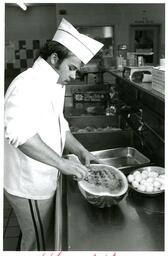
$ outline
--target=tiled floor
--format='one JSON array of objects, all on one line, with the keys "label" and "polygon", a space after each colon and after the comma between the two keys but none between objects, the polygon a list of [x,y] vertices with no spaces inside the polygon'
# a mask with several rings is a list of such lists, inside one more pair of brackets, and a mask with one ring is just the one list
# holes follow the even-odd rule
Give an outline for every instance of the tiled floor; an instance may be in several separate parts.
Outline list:
[{"label": "tiled floor", "polygon": [[19,226],[14,212],[10,205],[5,196],[4,197],[4,229],[3,238],[4,236],[3,249],[5,251],[18,251],[19,249],[19,245],[21,236]]}]

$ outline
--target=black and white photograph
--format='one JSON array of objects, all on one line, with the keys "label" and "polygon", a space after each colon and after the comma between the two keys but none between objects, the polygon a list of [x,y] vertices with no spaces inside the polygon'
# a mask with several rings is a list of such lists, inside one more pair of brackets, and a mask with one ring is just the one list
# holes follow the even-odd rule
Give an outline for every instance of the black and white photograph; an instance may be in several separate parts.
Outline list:
[{"label": "black and white photograph", "polygon": [[2,1],[1,6],[3,10],[1,19],[2,37],[1,79],[2,139],[1,147],[2,151],[1,185],[2,211],[1,219],[2,227],[2,254],[23,255],[27,252],[34,256],[86,255],[90,256],[151,255],[162,256],[167,252],[166,238],[166,164],[165,160],[166,142],[165,99],[166,41],[166,1],[160,1],[50,1]]}]

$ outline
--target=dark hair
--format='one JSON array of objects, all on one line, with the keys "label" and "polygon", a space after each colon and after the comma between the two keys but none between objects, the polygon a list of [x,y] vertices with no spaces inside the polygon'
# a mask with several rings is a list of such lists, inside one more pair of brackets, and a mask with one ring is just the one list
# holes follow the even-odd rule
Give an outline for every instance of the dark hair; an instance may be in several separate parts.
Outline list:
[{"label": "dark hair", "polygon": [[44,60],[48,60],[46,59],[53,53],[57,53],[59,59],[59,63],[61,63],[63,60],[71,55],[73,55],[71,51],[64,46],[58,42],[50,40],[51,41],[47,41],[43,48],[42,47],[39,54]]}]

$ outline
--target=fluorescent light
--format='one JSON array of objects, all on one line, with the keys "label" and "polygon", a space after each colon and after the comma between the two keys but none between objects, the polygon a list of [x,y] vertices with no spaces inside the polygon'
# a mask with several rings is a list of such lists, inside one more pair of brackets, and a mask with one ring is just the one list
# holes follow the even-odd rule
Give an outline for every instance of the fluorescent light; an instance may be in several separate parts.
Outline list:
[{"label": "fluorescent light", "polygon": [[27,10],[27,8],[26,4],[22,3],[24,2],[19,1],[18,0],[17,5],[25,11]]}]

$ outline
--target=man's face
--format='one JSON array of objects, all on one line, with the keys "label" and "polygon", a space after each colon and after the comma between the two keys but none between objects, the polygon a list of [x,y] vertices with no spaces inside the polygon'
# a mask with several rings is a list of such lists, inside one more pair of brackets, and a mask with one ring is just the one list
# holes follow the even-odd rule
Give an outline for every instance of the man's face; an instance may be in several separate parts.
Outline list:
[{"label": "man's face", "polygon": [[63,60],[63,61],[56,70],[58,72],[59,76],[58,83],[66,85],[67,84],[72,80],[76,79],[76,71],[80,70],[81,64],[82,64],[81,60],[79,60],[76,56],[72,55],[67,58]]}]

